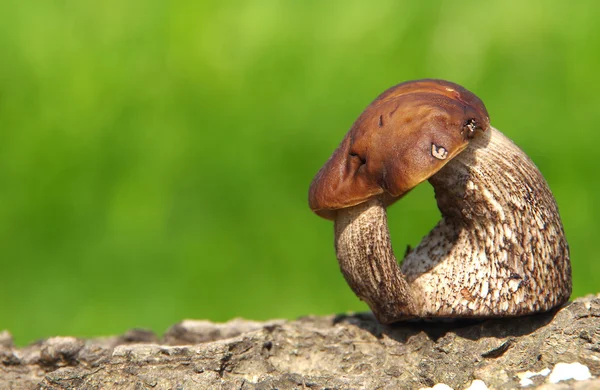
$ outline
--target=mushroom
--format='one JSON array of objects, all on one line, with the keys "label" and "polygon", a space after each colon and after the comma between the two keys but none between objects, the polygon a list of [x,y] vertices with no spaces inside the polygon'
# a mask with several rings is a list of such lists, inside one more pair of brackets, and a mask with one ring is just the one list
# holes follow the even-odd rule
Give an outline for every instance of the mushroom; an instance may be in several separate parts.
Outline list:
[{"label": "mushroom", "polygon": [[[544,178],[532,161],[510,140],[490,124],[486,108],[477,96],[457,84],[440,80],[420,80],[402,83],[387,90],[371,103],[359,117],[334,153],[313,179],[309,192],[309,205],[317,215],[334,221],[336,255],[344,277],[357,296],[368,304],[379,322],[386,323],[412,318],[479,318],[517,316],[549,310],[565,303],[571,294],[571,271],[568,246],[555,200]],[[400,268],[393,252],[387,223],[386,208],[426,179],[432,184],[442,218],[417,247],[406,255]]]}]

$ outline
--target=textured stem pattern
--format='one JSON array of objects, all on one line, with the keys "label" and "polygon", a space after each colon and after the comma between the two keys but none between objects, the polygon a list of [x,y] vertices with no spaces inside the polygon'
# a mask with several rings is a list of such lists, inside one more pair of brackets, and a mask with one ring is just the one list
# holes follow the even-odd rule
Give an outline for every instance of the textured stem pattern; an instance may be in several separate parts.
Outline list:
[{"label": "textured stem pattern", "polygon": [[438,206],[444,217],[439,223],[404,260],[402,268],[411,287],[420,291],[420,315],[426,317],[477,317],[514,316],[549,310],[566,302],[571,294],[571,272],[568,247],[555,200],[545,180],[533,162],[510,140],[494,128],[473,140],[465,151],[457,156],[429,180],[435,189]]},{"label": "textured stem pattern", "polygon": [[396,261],[391,245],[385,209],[381,202],[376,198],[369,201],[349,208],[339,210],[335,221],[336,251],[341,270],[346,280],[356,295],[368,304],[379,321],[383,323],[393,322],[401,318],[413,316],[415,312],[414,299]]}]

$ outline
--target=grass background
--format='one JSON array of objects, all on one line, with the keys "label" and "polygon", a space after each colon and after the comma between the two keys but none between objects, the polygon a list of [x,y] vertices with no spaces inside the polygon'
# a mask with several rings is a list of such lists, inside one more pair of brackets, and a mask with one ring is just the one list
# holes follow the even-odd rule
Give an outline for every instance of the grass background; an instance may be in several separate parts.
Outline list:
[{"label": "grass background", "polygon": [[[261,319],[368,309],[352,293],[340,275],[333,251],[332,224],[313,215],[307,207],[308,184],[365,106],[385,89],[404,80],[429,77],[450,79],[472,90],[486,103],[494,125],[518,143],[540,167],[557,198],[571,248],[575,296],[599,291],[600,263],[597,258],[600,210],[598,205],[600,96],[600,3],[593,1],[377,1],[157,1],[2,0],[0,8],[0,326],[11,331],[19,344],[54,335],[92,336],[118,333],[137,326],[159,331],[184,318],[204,318],[219,321],[238,316]],[[415,245],[439,219],[431,188],[426,183],[389,210],[394,246]]]}]

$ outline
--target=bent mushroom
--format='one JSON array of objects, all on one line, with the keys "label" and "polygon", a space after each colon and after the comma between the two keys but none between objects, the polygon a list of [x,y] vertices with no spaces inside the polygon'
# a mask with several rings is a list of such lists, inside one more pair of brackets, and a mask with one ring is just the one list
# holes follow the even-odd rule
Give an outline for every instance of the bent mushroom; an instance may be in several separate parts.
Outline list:
[{"label": "bent mushroom", "polygon": [[[441,80],[421,80],[402,83],[384,92],[360,115],[340,145],[314,178],[309,191],[309,205],[318,216],[335,221],[335,249],[342,273],[355,294],[367,303],[380,322],[389,323],[410,318],[497,317],[516,316],[549,310],[566,302],[571,294],[571,271],[568,247],[555,200],[545,180],[533,162],[510,140],[490,125],[487,110],[479,98],[459,85]],[[399,267],[392,249],[387,223],[386,208],[426,179],[432,184],[442,219],[413,251],[408,253]]]}]

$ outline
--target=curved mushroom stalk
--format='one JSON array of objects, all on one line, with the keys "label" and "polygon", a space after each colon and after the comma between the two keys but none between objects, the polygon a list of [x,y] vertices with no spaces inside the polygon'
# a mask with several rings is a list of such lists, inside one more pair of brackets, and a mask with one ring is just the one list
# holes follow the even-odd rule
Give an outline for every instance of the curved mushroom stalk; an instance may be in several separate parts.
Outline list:
[{"label": "curved mushroom stalk", "polygon": [[343,209],[338,211],[335,221],[335,246],[340,268],[347,282],[357,296],[369,305],[377,319],[383,323],[387,323],[414,316],[416,311],[413,294],[400,270],[392,249],[389,233],[385,208],[379,198],[375,198],[356,206]]},{"label": "curved mushroom stalk", "polygon": [[421,298],[420,315],[426,317],[475,317],[514,316],[549,310],[566,302],[571,294],[571,271],[568,248],[556,203],[546,182],[535,165],[515,144],[496,129],[492,128],[473,141],[466,150],[457,156],[429,180],[434,187],[439,208],[443,217],[439,223],[403,261],[402,268],[411,289],[419,290]]}]

